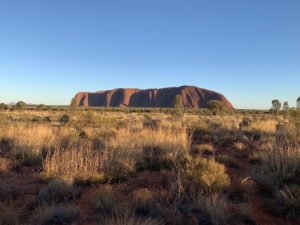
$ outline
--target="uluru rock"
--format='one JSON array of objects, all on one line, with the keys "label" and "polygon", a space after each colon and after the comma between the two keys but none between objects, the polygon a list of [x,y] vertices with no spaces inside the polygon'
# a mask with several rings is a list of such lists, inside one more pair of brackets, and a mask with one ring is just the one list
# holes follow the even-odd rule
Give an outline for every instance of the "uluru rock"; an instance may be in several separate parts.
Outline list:
[{"label": "uluru rock", "polygon": [[218,100],[224,103],[229,109],[233,108],[232,104],[221,94],[216,92],[193,86],[182,86],[180,87],[175,87],[156,89],[146,89],[120,88],[112,90],[93,92],[80,92],[76,94],[75,98],[77,102],[80,106],[107,107],[167,107],[172,108],[174,105],[174,100],[177,94],[182,96],[183,103],[186,108],[205,108],[207,104],[210,100]]}]

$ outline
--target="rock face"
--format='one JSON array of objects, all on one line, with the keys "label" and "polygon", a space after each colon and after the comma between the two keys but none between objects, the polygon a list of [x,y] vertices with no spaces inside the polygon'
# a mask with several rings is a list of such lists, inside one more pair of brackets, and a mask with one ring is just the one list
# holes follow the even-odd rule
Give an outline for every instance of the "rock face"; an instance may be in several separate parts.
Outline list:
[{"label": "rock face", "polygon": [[232,104],[226,99],[223,95],[216,92],[200,88],[193,86],[183,86],[179,87],[174,87],[158,89],[144,89],[146,90],[137,89],[121,88],[112,90],[95,92],[80,92],[76,94],[75,98],[80,106],[117,107],[167,107],[172,108],[174,105],[174,100],[176,95],[181,95],[182,97],[183,103],[186,108],[205,108],[207,104],[210,100],[218,100],[224,103],[229,109],[233,108]]}]

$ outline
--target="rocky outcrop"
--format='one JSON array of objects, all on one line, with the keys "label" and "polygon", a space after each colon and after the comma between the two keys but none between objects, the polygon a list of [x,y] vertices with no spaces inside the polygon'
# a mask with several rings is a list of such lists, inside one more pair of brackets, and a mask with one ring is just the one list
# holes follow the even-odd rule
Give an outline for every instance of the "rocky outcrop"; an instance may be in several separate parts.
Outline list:
[{"label": "rocky outcrop", "polygon": [[127,88],[121,88],[112,90],[95,92],[80,92],[76,94],[75,98],[80,106],[117,107],[170,107],[170,108],[174,106],[174,100],[176,95],[181,95],[182,97],[183,103],[186,108],[205,108],[207,104],[210,100],[218,100],[224,103],[229,109],[233,108],[232,104],[221,94],[216,92],[200,88],[193,86],[182,86],[180,87],[174,87],[158,89],[144,89],[146,90]]}]

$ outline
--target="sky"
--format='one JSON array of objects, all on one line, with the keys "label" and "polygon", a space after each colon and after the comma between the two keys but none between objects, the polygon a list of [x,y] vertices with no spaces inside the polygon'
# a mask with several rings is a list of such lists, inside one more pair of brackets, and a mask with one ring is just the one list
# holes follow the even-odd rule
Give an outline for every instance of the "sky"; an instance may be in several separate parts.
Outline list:
[{"label": "sky", "polygon": [[0,102],[9,102],[22,100],[28,103],[57,105],[68,104],[77,91],[96,91],[124,87],[133,88],[156,88],[186,85],[192,85],[216,91],[225,95],[236,108],[253,109],[270,109],[273,98],[288,102],[293,107],[300,93],[300,0],[294,0],[125,0],[0,0]]}]

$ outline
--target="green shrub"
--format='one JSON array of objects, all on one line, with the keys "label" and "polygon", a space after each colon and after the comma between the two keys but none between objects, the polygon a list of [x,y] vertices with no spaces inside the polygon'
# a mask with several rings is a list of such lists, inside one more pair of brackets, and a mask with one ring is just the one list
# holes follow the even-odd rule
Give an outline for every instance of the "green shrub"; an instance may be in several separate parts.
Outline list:
[{"label": "green shrub", "polygon": [[197,190],[201,190],[209,193],[221,191],[227,189],[230,185],[230,180],[228,175],[226,172],[225,166],[219,163],[212,159],[205,159],[199,157],[195,159],[190,159],[188,163],[185,171],[186,181],[186,186],[189,188],[193,188]]},{"label": "green shrub", "polygon": [[65,114],[60,118],[60,122],[62,123],[66,123],[70,122],[70,116],[66,114]]},{"label": "green shrub", "polygon": [[228,111],[228,109],[226,105],[222,102],[217,100],[212,100],[207,103],[207,108],[215,115],[219,113],[223,113]]},{"label": "green shrub", "polygon": [[26,105],[27,106],[25,102],[21,101],[19,101],[19,103],[18,101],[14,107],[16,110],[22,110],[26,109]]}]

